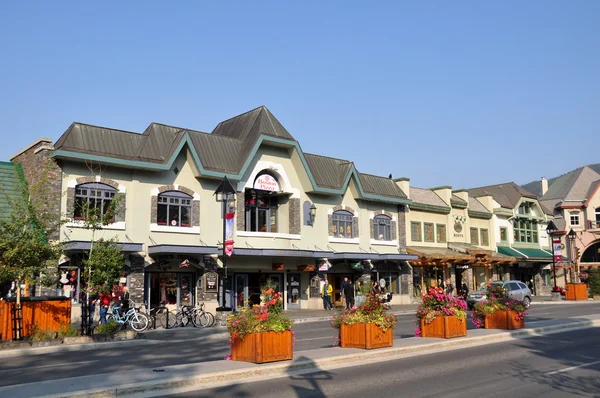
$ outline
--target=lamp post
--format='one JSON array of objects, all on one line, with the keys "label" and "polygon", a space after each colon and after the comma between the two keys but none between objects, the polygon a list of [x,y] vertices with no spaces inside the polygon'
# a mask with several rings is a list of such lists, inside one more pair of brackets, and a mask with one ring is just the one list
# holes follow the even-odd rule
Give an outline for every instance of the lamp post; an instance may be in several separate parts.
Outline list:
[{"label": "lamp post", "polygon": [[[576,234],[576,233],[572,228],[567,235],[570,244],[570,248],[569,253],[570,253],[571,261],[572,264],[576,264],[577,260],[576,256],[574,255],[575,251],[574,242],[575,244]],[[571,282],[573,282],[573,277],[571,273]],[[577,277],[578,277],[577,272],[575,272],[576,276]],[[570,270],[572,273],[572,266]]]},{"label": "lamp post", "polygon": [[558,230],[554,222],[550,220],[546,229],[546,231],[549,237],[552,251],[552,261],[553,277],[554,285],[553,283],[552,298],[554,300],[560,299],[560,294],[557,290],[556,271],[555,255],[554,244],[554,240],[553,236]]},{"label": "lamp post", "polygon": [[225,243],[226,241],[226,217],[228,205],[235,203],[235,196],[236,192],[226,175],[221,181],[214,193],[217,202],[222,202],[223,231],[222,240],[222,246],[223,275],[221,281],[221,306],[215,310],[220,311],[231,311],[231,308],[227,307],[226,302],[226,296],[225,292],[227,284],[227,259]]}]

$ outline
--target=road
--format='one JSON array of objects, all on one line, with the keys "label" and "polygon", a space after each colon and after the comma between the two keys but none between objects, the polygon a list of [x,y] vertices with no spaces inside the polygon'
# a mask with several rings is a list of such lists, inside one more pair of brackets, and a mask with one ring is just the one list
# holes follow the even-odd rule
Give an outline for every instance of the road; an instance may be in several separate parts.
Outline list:
[{"label": "road", "polygon": [[[103,373],[108,373],[208,361],[222,360],[230,351],[227,339],[211,340],[202,340],[202,329],[189,329],[188,340],[169,341],[169,331],[148,335],[152,338],[165,339],[157,344],[136,346],[123,346],[118,348],[72,352],[63,352],[11,358],[7,361],[0,361],[0,386],[4,386],[31,382],[57,379]],[[298,323],[294,328],[297,340],[294,348],[295,352],[333,346],[334,340],[334,330],[329,326],[329,322]],[[551,305],[532,305],[526,321],[529,325],[542,320],[583,315],[596,314],[600,312],[600,303],[585,304]],[[399,316],[399,324],[394,330],[395,338],[414,336],[415,318],[413,314]],[[470,329],[474,328],[469,320],[467,324]]]},{"label": "road", "polygon": [[165,396],[170,398],[199,397],[253,397],[270,398],[303,397],[344,397],[427,397],[462,398],[469,397],[528,398],[537,397],[552,398],[576,396],[600,397],[600,330],[594,328],[502,343],[473,347],[410,358],[359,365],[339,369],[292,376],[273,380],[255,382]]}]

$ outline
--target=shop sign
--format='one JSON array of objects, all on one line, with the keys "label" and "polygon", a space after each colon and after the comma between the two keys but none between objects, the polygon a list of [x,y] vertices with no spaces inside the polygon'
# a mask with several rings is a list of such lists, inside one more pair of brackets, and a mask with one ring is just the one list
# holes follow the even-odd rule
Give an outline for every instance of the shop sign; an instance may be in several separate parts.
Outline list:
[{"label": "shop sign", "polygon": [[204,282],[205,280],[204,286],[205,292],[218,292],[218,274],[215,272],[209,272],[204,274]]},{"label": "shop sign", "polygon": [[284,263],[273,263],[272,266],[272,270],[275,271],[283,271],[284,269]]},{"label": "shop sign", "polygon": [[470,265],[466,264],[460,264],[455,266],[457,270],[465,270],[470,269]]},{"label": "shop sign", "polygon": [[322,261],[319,265],[319,266],[318,270],[322,272],[326,272],[327,271],[331,268],[331,264],[327,261]]},{"label": "shop sign", "polygon": [[298,265],[297,268],[298,271],[305,272],[314,272],[315,270],[315,266],[313,265]]},{"label": "shop sign", "polygon": [[280,191],[279,185],[277,180],[272,176],[268,174],[262,174],[257,177],[254,183],[253,189],[276,192]]}]

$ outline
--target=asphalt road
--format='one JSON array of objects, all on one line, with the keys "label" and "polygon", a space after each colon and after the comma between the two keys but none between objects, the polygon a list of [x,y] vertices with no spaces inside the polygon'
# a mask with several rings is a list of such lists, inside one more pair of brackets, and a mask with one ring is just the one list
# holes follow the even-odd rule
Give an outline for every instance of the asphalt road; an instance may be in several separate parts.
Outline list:
[{"label": "asphalt road", "polygon": [[171,398],[196,397],[259,397],[263,398],[310,397],[387,397],[496,397],[500,398],[565,397],[600,397],[600,329],[594,328],[546,336],[467,348],[390,361],[373,363],[270,380],[235,385],[167,396]]},{"label": "asphalt road", "polygon": [[[150,368],[181,364],[219,360],[231,353],[227,339],[211,340],[202,340],[202,334],[208,330],[190,328],[187,340],[169,341],[169,331],[154,334],[164,340],[157,344],[136,346],[125,345],[117,348],[72,352],[63,352],[29,356],[22,356],[0,361],[0,386],[4,386],[38,381],[51,380],[88,375]],[[334,331],[326,320],[322,322],[300,323],[294,327],[297,340],[294,348],[295,352],[333,346],[334,340]],[[600,303],[586,304],[550,305],[532,305],[526,320],[528,324],[538,321],[550,319],[595,314],[600,313]],[[399,324],[394,330],[395,338],[414,336],[415,318],[413,314],[399,316]],[[174,329],[180,339],[182,330]],[[467,324],[469,328],[474,329],[470,321]]]}]

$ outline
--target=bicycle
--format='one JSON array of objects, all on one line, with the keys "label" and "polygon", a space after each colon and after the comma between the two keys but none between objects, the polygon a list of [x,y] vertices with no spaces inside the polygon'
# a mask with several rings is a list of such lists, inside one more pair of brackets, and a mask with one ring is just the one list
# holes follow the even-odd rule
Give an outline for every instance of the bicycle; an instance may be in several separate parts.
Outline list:
[{"label": "bicycle", "polygon": [[190,321],[195,325],[193,322],[193,317],[194,307],[192,306],[182,306],[180,310],[176,312],[175,319],[175,324],[180,327],[184,327],[188,325]]},{"label": "bicycle", "polygon": [[148,309],[148,313],[144,313],[149,319],[152,324],[148,326],[155,329],[159,326],[165,329],[169,329],[173,328],[177,326],[176,321],[176,316],[169,311],[167,307],[163,306],[152,308],[148,306],[144,305]]},{"label": "bicycle", "polygon": [[192,322],[195,327],[203,326],[201,327],[210,327],[214,325],[215,319],[213,314],[205,311],[205,303],[202,303],[194,309],[193,312]]},{"label": "bicycle", "polygon": [[112,313],[107,314],[107,322],[113,321],[125,326],[128,324],[131,325],[132,329],[138,332],[144,331],[150,325],[150,320],[148,316],[138,311],[133,302],[130,301],[133,306],[123,315],[121,314],[121,310],[120,306],[112,306]]}]

